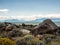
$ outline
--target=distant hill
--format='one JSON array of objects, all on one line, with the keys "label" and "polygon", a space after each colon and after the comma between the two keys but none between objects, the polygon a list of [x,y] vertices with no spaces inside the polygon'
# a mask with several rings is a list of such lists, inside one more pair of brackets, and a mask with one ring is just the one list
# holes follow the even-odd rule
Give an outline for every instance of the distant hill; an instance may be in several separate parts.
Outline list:
[{"label": "distant hill", "polygon": [[[31,21],[28,22],[34,22],[38,23],[42,22],[48,18],[39,18]],[[60,22],[60,18],[49,18],[54,22]]]},{"label": "distant hill", "polygon": [[24,20],[12,19],[6,19],[8,20],[4,20],[4,22],[26,22]]},{"label": "distant hill", "polygon": [[[43,22],[41,21],[48,19],[46,18],[39,18],[35,20],[32,21],[35,22]],[[60,18],[50,18],[51,20],[55,22],[60,21]]]},{"label": "distant hill", "polygon": [[[0,22],[17,22],[26,23],[24,22],[31,23],[39,23],[48,18],[39,18],[34,20],[28,21],[27,21],[20,19],[21,20],[16,19],[12,19],[0,20]],[[50,19],[54,22],[60,22],[60,18],[52,18]]]},{"label": "distant hill", "polygon": [[33,21],[36,22],[41,22],[46,19],[44,18],[40,18]]},{"label": "distant hill", "polygon": [[60,21],[60,18],[51,18],[52,21],[57,22],[55,21]]}]

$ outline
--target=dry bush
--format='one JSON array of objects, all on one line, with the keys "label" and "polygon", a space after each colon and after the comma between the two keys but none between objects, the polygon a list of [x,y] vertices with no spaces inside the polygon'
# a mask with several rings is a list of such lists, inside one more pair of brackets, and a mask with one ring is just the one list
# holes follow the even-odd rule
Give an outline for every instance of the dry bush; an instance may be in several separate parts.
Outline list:
[{"label": "dry bush", "polygon": [[40,41],[39,38],[37,38],[31,35],[26,35],[28,36],[24,36],[24,37],[19,39],[16,41],[17,45],[42,45],[41,39]]},{"label": "dry bush", "polygon": [[17,44],[13,41],[7,38],[0,38],[0,45],[15,45]]}]

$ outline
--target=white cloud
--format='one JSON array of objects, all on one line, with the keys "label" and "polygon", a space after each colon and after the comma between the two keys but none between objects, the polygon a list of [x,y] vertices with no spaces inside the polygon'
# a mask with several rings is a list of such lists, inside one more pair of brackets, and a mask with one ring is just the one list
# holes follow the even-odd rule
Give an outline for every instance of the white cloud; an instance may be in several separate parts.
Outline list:
[{"label": "white cloud", "polygon": [[14,16],[0,16],[0,19],[4,20],[5,19],[19,19],[28,20],[26,21],[34,20],[38,18],[60,18],[60,14],[48,14],[44,15],[41,14],[37,15],[27,15],[26,17],[26,15]]},{"label": "white cloud", "polygon": [[3,13],[8,13],[9,10],[7,9],[0,9],[0,12]]}]

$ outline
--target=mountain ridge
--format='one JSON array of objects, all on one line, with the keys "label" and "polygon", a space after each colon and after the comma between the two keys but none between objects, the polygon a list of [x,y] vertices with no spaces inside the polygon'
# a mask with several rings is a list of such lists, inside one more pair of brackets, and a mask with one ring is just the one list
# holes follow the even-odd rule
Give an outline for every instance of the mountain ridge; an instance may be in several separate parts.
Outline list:
[{"label": "mountain ridge", "polygon": [[[41,22],[46,19],[48,18],[37,18],[37,19],[29,21],[27,21],[20,19],[21,20],[16,19],[12,19],[0,20],[0,22]],[[57,22],[55,21],[60,21],[60,18],[51,18],[52,21]]]}]

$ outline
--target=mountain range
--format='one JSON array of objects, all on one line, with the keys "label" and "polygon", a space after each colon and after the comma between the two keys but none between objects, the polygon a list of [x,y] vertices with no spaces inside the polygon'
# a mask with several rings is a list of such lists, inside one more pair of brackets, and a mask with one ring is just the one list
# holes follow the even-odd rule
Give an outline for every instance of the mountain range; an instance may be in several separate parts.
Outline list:
[{"label": "mountain range", "polygon": [[[16,19],[12,19],[0,20],[0,22],[41,22],[46,19],[48,18],[40,18],[33,20],[29,21],[21,20],[23,19],[20,20]],[[51,20],[55,22],[60,21],[60,18],[51,18]]]}]

